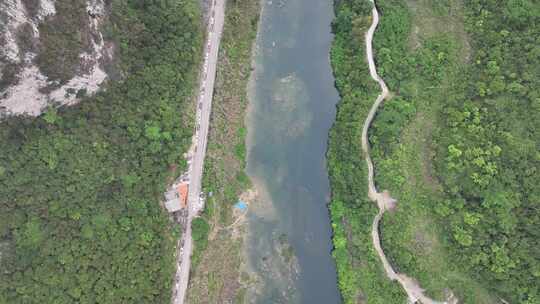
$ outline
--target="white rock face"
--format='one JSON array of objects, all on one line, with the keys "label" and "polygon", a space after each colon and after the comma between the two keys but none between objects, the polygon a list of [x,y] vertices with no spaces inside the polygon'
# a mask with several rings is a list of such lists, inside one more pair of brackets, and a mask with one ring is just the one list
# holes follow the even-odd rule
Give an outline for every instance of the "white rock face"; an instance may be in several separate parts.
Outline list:
[{"label": "white rock face", "polygon": [[5,42],[4,49],[3,47],[2,53],[8,60],[15,63],[20,62],[19,51],[18,45],[15,41],[15,39],[10,31],[7,31],[4,36]]},{"label": "white rock face", "polygon": [[[92,49],[88,52],[84,52],[79,55],[81,65],[87,67],[84,72],[72,78],[64,85],[48,93],[43,93],[39,90],[52,84],[33,62],[37,54],[27,53],[22,53],[15,38],[17,31],[21,25],[28,23],[32,26],[34,39],[39,39],[39,23],[44,21],[46,16],[52,16],[56,15],[55,0],[40,0],[40,9],[35,18],[31,18],[20,0],[0,0],[0,12],[4,13],[5,18],[0,15],[0,41],[5,41],[4,45],[0,47],[0,59],[4,58],[4,61],[23,65],[18,75],[19,81],[15,84],[0,92],[0,114],[14,115],[23,114],[38,116],[50,104],[54,102],[65,105],[75,104],[79,101],[73,93],[81,89],[86,89],[86,93],[90,95],[98,91],[101,84],[107,79],[107,75],[101,66],[105,59],[111,59],[113,53],[112,48],[106,48],[100,27],[106,12],[103,0],[87,0],[86,8],[89,15],[88,20],[92,33],[91,37]],[[0,77],[3,67],[0,62]]]},{"label": "white rock face", "polygon": [[15,38],[15,34],[20,25],[31,21],[27,16],[26,11],[21,1],[22,0],[5,0],[0,2],[0,11],[5,15],[0,17],[0,35],[6,43],[0,49],[0,57],[5,56],[9,61],[17,63],[21,60],[19,53],[20,51]]},{"label": "white rock face", "polygon": [[54,15],[56,14],[55,3],[54,5],[54,0],[41,0],[41,9],[38,15],[39,15],[40,20],[44,20],[43,19],[45,16]]},{"label": "white rock face", "polygon": [[104,3],[103,0],[88,0],[87,3],[87,11],[91,14],[102,16],[104,15],[105,11]]},{"label": "white rock face", "polygon": [[9,88],[8,91],[9,97],[5,99],[0,100],[0,104],[8,109],[12,113],[16,114],[23,113],[34,116],[39,115],[42,111],[42,109],[46,107],[48,99],[46,95],[39,92],[39,88],[43,87],[47,85],[47,78],[42,74],[36,66],[31,66],[29,67],[25,67],[20,75],[20,80],[18,84]]}]

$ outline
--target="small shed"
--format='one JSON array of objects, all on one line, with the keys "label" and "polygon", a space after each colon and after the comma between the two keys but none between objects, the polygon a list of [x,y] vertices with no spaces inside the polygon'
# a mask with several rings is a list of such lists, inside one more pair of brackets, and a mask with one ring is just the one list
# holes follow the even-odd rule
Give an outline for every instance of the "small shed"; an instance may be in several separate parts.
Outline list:
[{"label": "small shed", "polygon": [[168,211],[170,213],[178,211],[182,209],[181,203],[179,198],[175,198],[165,202],[165,206]]}]

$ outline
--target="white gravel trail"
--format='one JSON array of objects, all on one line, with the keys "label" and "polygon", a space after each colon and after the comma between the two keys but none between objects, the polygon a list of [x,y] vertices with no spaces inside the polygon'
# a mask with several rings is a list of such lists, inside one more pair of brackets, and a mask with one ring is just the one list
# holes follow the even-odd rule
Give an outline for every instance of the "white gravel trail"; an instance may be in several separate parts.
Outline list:
[{"label": "white gravel trail", "polygon": [[363,126],[361,142],[368,168],[368,195],[371,200],[377,203],[379,210],[372,223],[372,238],[374,246],[380,258],[388,278],[393,281],[397,280],[406,292],[410,303],[415,303],[419,302],[425,304],[454,304],[458,301],[453,297],[444,302],[436,301],[426,296],[423,289],[419,285],[416,280],[400,273],[396,273],[389,262],[383,250],[380,241],[379,228],[379,223],[385,211],[392,208],[397,201],[391,197],[387,191],[378,192],[374,183],[374,167],[369,152],[369,144],[367,135],[369,128],[378,108],[383,101],[389,97],[389,91],[384,81],[377,73],[376,66],[373,57],[372,41],[374,33],[379,21],[379,17],[377,9],[374,3],[372,14],[372,23],[365,36],[366,48],[366,53],[371,77],[380,84],[381,92],[377,97],[370,110]]}]

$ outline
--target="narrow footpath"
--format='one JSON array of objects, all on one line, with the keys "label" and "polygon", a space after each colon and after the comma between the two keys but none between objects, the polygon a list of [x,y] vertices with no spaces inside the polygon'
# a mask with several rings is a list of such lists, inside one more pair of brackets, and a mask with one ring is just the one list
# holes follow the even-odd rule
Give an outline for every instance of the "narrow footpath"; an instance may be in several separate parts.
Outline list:
[{"label": "narrow footpath", "polygon": [[370,74],[373,79],[379,83],[382,93],[378,95],[369,112],[363,126],[361,142],[368,168],[368,195],[371,200],[377,203],[379,211],[375,217],[372,224],[372,237],[374,246],[380,258],[388,278],[393,281],[397,280],[406,292],[410,303],[415,303],[419,302],[425,304],[453,304],[458,302],[454,299],[443,302],[436,301],[424,295],[424,291],[414,279],[409,277],[404,274],[396,273],[387,259],[380,243],[379,226],[380,221],[385,211],[393,208],[397,201],[391,197],[388,191],[378,192],[374,183],[374,167],[369,152],[369,144],[367,135],[369,128],[378,108],[383,101],[389,97],[389,91],[384,81],[377,73],[373,57],[372,43],[373,35],[377,26],[379,21],[379,17],[377,9],[374,2],[372,13],[372,23],[365,36],[367,60],[368,60]]}]

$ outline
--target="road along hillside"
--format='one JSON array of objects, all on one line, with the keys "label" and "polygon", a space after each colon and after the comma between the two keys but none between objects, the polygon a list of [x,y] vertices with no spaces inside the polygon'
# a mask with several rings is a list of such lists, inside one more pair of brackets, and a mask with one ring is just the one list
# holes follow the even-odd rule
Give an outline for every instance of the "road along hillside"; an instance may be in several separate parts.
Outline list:
[{"label": "road along hillside", "polygon": [[189,173],[189,179],[190,181],[188,199],[188,213],[186,229],[183,235],[183,246],[179,256],[180,261],[175,279],[173,295],[173,304],[183,304],[188,287],[191,260],[192,248],[191,224],[192,220],[203,208],[200,197],[201,185],[203,166],[206,150],[213,93],[219,47],[224,21],[225,0],[212,0],[211,15],[208,27],[208,34],[207,43],[205,47],[205,53],[203,70],[197,108],[196,123],[197,125],[194,137],[195,148],[193,152]]}]

